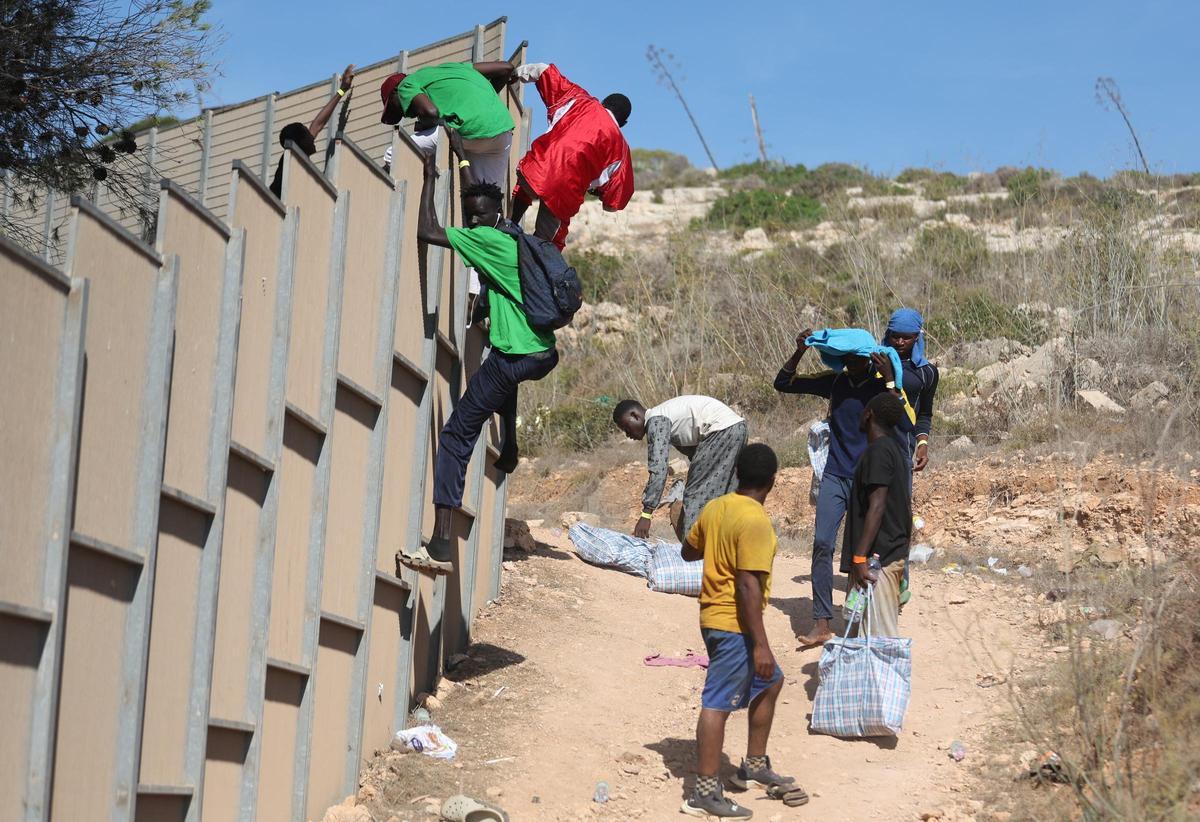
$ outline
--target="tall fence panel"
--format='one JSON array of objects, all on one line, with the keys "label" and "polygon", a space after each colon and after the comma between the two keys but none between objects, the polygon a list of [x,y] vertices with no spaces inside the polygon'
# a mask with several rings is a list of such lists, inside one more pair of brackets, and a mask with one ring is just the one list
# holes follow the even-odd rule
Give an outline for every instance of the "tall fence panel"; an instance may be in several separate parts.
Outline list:
[{"label": "tall fence panel", "polygon": [[12,466],[21,466],[0,475],[0,560],[6,570],[0,579],[0,635],[6,651],[0,670],[0,723],[7,731],[0,735],[0,817],[17,820],[43,818],[48,805],[56,713],[54,695],[60,659],[65,576],[70,527],[82,383],[88,283],[70,279],[7,240],[0,238],[0,382],[6,387],[0,396],[0,447]]},{"label": "tall fence panel", "polygon": [[265,724],[257,709],[264,686],[279,487],[278,472],[282,451],[284,390],[290,325],[297,212],[288,212],[250,169],[235,161],[231,176],[231,226],[244,234],[244,257],[234,395],[226,486],[218,601],[216,607],[210,699],[201,802],[188,807],[190,818],[239,819],[255,807],[255,797],[247,787],[253,754],[261,751]]},{"label": "tall fence panel", "polygon": [[52,801],[54,819],[95,818],[96,808],[111,808],[111,818],[131,819],[137,780],[140,734],[158,511],[178,264],[177,258],[164,265],[157,255],[83,200],[74,203],[67,264],[70,275],[89,277],[89,322],[85,338],[85,370],[74,517],[68,561],[65,629]]},{"label": "tall fence panel", "polygon": [[219,570],[243,262],[244,232],[233,235],[230,229],[174,183],[164,182],[161,190],[156,243],[158,252],[180,259],[170,396],[152,616],[152,631],[147,678],[139,799],[152,796],[160,814],[174,808],[181,819],[202,779],[212,660],[212,642]]},{"label": "tall fence panel", "polygon": [[[314,818],[354,789],[359,764],[405,723],[415,694],[434,689],[445,659],[468,645],[474,612],[497,590],[505,481],[489,464],[498,455],[495,424],[481,437],[468,468],[464,503],[453,515],[454,574],[435,577],[404,568],[395,557],[428,541],[433,522],[431,488],[438,433],[487,350],[482,328],[466,329],[467,277],[451,252],[415,240],[422,162],[408,135],[363,122],[374,147],[395,146],[390,173],[348,133],[335,135],[317,164],[291,149],[274,156],[262,135],[330,90],[319,83],[289,108],[274,94],[156,134],[156,144],[182,178],[146,190],[157,202],[152,245],[85,199],[52,198],[46,212],[66,221],[41,236],[37,250],[64,263],[65,273],[0,237],[0,378],[10,389],[0,400],[0,447],[24,469],[0,480],[0,555],[9,571],[0,579],[0,722],[0,815],[7,819],[234,820]],[[382,68],[501,55],[503,23],[411,52]],[[434,200],[445,224],[457,221],[455,175],[443,140]],[[282,155],[282,199],[268,192],[265,178]]]}]

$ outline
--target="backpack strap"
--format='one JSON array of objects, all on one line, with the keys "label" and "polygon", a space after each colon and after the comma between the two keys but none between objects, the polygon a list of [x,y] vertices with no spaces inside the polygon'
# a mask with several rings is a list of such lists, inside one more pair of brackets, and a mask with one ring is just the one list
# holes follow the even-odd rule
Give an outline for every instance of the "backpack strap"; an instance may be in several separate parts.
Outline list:
[{"label": "backpack strap", "polygon": [[[502,218],[495,228],[513,239],[517,246],[518,264],[518,281],[519,279],[519,263],[521,251],[521,244],[524,233],[520,226],[510,220]],[[496,291],[523,308],[523,301],[519,299],[486,272],[476,268],[482,279],[486,279],[488,287]]]}]

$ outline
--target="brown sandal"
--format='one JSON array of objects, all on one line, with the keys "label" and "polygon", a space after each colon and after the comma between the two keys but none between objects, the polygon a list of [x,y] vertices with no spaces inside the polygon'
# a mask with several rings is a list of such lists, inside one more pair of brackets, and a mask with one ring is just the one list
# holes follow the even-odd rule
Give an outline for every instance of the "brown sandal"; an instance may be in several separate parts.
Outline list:
[{"label": "brown sandal", "polygon": [[809,800],[809,796],[803,788],[794,784],[776,784],[766,787],[766,795],[772,799],[781,800],[787,807],[798,807],[807,804]]}]

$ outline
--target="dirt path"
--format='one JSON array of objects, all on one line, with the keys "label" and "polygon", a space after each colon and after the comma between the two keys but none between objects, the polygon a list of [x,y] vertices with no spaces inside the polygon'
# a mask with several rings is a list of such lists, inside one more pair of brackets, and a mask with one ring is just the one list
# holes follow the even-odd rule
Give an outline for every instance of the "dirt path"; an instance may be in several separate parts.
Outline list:
[{"label": "dirt path", "polygon": [[[504,806],[514,819],[675,818],[692,771],[693,737],[703,670],[646,667],[642,657],[653,652],[676,655],[701,646],[695,599],[651,592],[639,578],[587,565],[572,555],[562,531],[534,531],[544,544],[535,554],[510,553],[502,599],[479,617],[472,659],[453,672],[436,719],[462,746],[455,764],[400,753],[378,758],[365,780],[374,818],[425,819],[438,799],[462,789]],[[807,628],[810,603],[806,559],[779,556],[766,624],[786,680],[769,749],[779,770],[796,775],[813,797],[808,808],[791,810],[751,793],[742,799],[760,818],[919,819],[922,812],[943,810],[945,819],[976,814],[982,805],[970,799],[970,787],[984,770],[995,721],[1009,709],[1005,687],[985,687],[1035,651],[1038,632],[1027,629],[1033,595],[1021,582],[974,572],[947,575],[938,567],[916,567],[913,577],[915,596],[902,617],[901,627],[914,639],[913,694],[903,735],[889,742],[839,740],[807,731],[820,650],[797,650],[793,636]],[[735,765],[746,741],[744,713],[731,718],[725,747]],[[953,763],[946,750],[953,739],[962,739],[970,751],[964,763]],[[614,799],[604,806],[591,802],[594,785],[607,780]]]}]

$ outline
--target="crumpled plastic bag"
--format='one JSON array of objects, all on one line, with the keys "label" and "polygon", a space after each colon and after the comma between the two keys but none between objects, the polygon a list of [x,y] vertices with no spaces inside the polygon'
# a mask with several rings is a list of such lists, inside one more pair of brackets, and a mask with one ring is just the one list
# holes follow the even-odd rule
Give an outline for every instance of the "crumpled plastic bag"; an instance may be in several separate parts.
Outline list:
[{"label": "crumpled plastic bag", "polygon": [[451,759],[455,757],[457,750],[457,744],[440,730],[439,726],[428,724],[397,731],[390,746],[396,750],[409,750],[421,753],[432,757],[444,759]]}]

